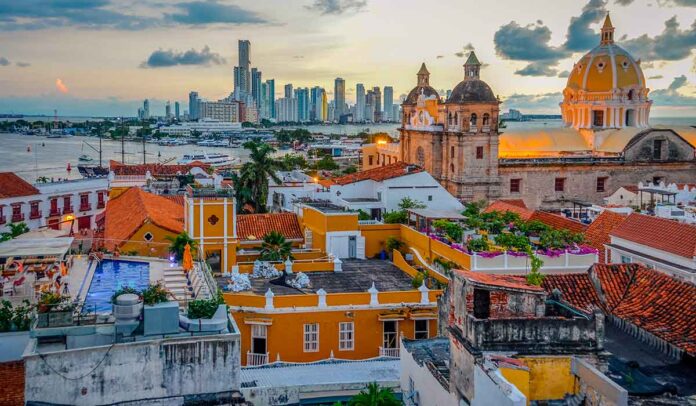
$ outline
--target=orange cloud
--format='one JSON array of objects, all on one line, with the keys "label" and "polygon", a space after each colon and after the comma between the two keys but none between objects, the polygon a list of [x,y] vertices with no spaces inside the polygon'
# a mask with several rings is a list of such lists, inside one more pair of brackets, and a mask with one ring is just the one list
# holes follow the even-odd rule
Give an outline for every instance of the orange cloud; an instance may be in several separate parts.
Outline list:
[{"label": "orange cloud", "polygon": [[58,78],[57,77],[55,84],[56,87],[58,91],[59,91],[62,93],[68,93],[68,87],[63,83],[62,79]]}]

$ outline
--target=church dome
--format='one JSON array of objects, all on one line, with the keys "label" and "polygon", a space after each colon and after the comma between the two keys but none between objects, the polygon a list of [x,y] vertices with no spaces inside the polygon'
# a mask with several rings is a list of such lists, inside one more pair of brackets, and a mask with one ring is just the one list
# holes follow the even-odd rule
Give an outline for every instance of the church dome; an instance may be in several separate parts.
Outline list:
[{"label": "church dome", "polygon": [[613,28],[607,15],[603,29],[609,37],[603,37],[600,44],[582,57],[575,65],[568,78],[567,88],[577,91],[582,90],[588,92],[611,92],[615,89],[638,88],[645,88],[645,78],[639,63],[625,50],[613,42]]},{"label": "church dome", "polygon": [[429,72],[426,67],[424,62],[417,74],[417,86],[412,89],[403,103],[406,104],[417,104],[418,98],[422,93],[426,99],[433,97],[439,100],[439,96],[436,90],[429,85]]},{"label": "church dome", "polygon": [[449,98],[448,98],[447,103],[465,103],[469,102],[478,103],[485,103],[489,102],[493,103],[497,103],[497,99],[489,85],[485,82],[479,79],[466,79],[461,82],[453,89]]}]

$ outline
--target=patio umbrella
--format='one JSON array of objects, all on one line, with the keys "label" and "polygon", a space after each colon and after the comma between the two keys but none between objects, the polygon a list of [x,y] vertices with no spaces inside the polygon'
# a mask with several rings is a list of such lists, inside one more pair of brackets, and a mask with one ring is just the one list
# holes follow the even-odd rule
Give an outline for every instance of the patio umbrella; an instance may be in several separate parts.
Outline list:
[{"label": "patio umbrella", "polygon": [[184,270],[189,271],[194,268],[193,267],[193,260],[191,252],[191,248],[190,244],[186,244],[184,252],[183,257],[182,265]]}]

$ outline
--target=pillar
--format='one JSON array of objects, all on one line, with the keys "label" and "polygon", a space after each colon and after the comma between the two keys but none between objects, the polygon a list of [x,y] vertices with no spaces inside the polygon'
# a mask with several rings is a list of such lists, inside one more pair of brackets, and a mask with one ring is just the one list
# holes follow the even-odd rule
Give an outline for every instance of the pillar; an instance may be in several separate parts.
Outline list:
[{"label": "pillar", "polygon": [[270,310],[274,309],[274,294],[271,290],[270,287],[265,294],[265,310]]},{"label": "pillar", "polygon": [[368,292],[370,295],[370,304],[371,306],[375,306],[379,304],[378,295],[379,292],[376,288],[374,282],[373,282]]}]

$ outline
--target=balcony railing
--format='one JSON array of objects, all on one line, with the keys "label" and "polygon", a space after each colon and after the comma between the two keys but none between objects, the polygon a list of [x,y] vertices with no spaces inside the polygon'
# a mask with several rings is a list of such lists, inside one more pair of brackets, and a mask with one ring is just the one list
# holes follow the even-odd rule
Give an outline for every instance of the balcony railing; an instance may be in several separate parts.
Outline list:
[{"label": "balcony railing", "polygon": [[101,201],[98,201],[97,205],[97,209],[101,209],[105,207],[105,203],[102,199]]},{"label": "balcony railing", "polygon": [[400,357],[399,352],[399,348],[389,348],[379,347],[379,355],[382,357],[387,357],[398,358]]},{"label": "balcony railing", "polygon": [[24,220],[25,218],[24,214],[22,213],[18,214],[13,214],[11,218],[12,222],[19,222]]},{"label": "balcony railing", "polygon": [[73,208],[71,204],[70,206],[68,206],[64,207],[63,212],[63,214],[68,214],[73,213]]},{"label": "balcony railing", "polygon": [[81,204],[80,207],[79,211],[87,211],[91,210],[91,206],[88,202],[87,204]]},{"label": "balcony railing", "polygon": [[39,210],[35,211],[32,211],[30,214],[29,218],[32,219],[38,219],[42,217],[42,212]]},{"label": "balcony railing", "polygon": [[60,209],[57,208],[53,209],[53,207],[50,211],[49,216],[59,216],[61,214]]},{"label": "balcony railing", "polygon": [[482,132],[486,133],[489,132],[490,132],[490,126],[482,126]]},{"label": "balcony railing", "polygon": [[478,127],[475,125],[471,125],[468,132],[473,133],[474,133],[478,132]]},{"label": "balcony railing", "polygon": [[259,354],[255,353],[247,352],[247,361],[246,365],[249,366],[255,366],[264,365],[268,363],[269,354],[268,353],[264,354]]}]

